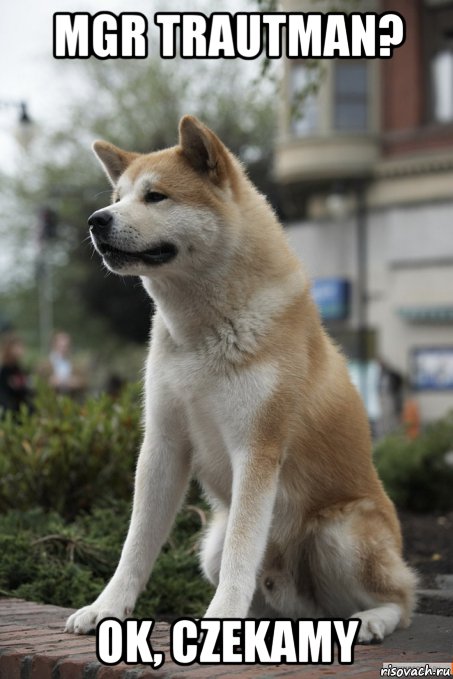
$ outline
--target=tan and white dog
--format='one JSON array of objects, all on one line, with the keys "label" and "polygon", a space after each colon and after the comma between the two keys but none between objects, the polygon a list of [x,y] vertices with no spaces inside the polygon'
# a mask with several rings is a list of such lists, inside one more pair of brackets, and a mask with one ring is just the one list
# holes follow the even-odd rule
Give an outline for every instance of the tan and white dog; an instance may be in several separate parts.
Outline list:
[{"label": "tan and white dog", "polygon": [[94,603],[69,617],[67,631],[85,634],[105,617],[130,617],[139,594],[144,588],[193,474],[199,479],[213,508],[213,517],[202,546],[202,570],[217,589],[205,616],[209,618],[275,617],[361,618],[360,641],[380,641],[397,627],[409,624],[414,605],[415,576],[402,560],[400,530],[394,507],[385,493],[373,467],[367,418],[359,396],[349,378],[344,358],[325,333],[310,293],[309,283],[270,206],[250,182],[240,164],[212,131],[190,115],[181,119],[179,145],[146,155],[127,152],[100,140],[93,147],[114,187],[113,203],[89,217],[93,243],[111,272],[140,276],[156,307],[145,381],[145,433],[137,467],[133,510],[129,531],[115,575]]}]

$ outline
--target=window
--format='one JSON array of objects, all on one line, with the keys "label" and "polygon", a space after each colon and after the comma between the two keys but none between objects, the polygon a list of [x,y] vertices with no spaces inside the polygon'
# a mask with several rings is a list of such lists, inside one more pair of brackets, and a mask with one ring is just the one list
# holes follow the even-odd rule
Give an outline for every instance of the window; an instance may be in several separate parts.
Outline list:
[{"label": "window", "polygon": [[432,95],[433,97],[433,117],[436,122],[443,123],[453,121],[453,49],[450,50],[446,49],[437,53],[433,58],[431,64]]},{"label": "window", "polygon": [[453,122],[453,2],[435,2],[431,0],[425,7],[425,12],[423,25],[424,35],[424,50],[426,54],[427,96],[427,120],[436,123],[446,123]]},{"label": "window", "polygon": [[317,70],[309,67],[302,63],[296,63],[292,65],[290,72],[290,91],[291,113],[291,130],[294,135],[299,137],[308,136],[312,133],[318,131],[319,109],[318,98],[316,88],[316,80]]},{"label": "window", "polygon": [[354,132],[366,131],[368,127],[368,65],[364,62],[354,62],[336,61],[334,67],[334,107],[333,116],[334,128],[339,131]]}]

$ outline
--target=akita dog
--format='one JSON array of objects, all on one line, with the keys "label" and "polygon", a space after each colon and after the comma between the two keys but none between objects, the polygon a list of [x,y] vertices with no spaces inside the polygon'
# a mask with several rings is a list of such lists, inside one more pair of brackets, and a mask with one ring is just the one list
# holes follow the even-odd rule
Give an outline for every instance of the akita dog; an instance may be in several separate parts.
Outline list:
[{"label": "akita dog", "polygon": [[101,140],[93,148],[114,187],[112,204],[90,215],[89,222],[93,243],[108,269],[118,274],[139,276],[156,306],[145,381],[145,434],[137,466],[133,509],[129,531],[115,575],[95,602],[70,616],[66,630],[85,634],[105,617],[129,617],[170,529],[192,474],[198,478],[214,511],[201,550],[202,568],[217,590],[206,612],[206,618],[279,617],[361,618],[360,641],[379,641],[399,626],[408,626],[414,606],[416,577],[402,559],[401,533],[394,506],[385,493],[372,463],[369,428],[363,404],[348,375],[344,358],[325,332],[310,293],[310,284],[270,205],[249,181],[240,163],[212,131],[192,116],[184,116],[180,122],[178,146],[144,155],[125,151]]}]

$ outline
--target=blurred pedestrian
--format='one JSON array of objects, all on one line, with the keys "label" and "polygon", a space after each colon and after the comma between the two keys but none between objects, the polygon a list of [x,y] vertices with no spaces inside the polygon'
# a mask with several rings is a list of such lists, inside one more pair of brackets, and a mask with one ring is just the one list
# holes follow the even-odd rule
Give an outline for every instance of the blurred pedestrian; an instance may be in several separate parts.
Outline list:
[{"label": "blurred pedestrian", "polygon": [[403,407],[403,402],[404,380],[402,374],[392,367],[383,359],[379,357],[378,362],[380,370],[379,381],[379,391],[381,406],[381,420],[379,428],[379,435],[385,435],[401,427],[401,419]]},{"label": "blurred pedestrian", "polygon": [[1,351],[0,378],[0,410],[10,410],[14,412],[18,412],[23,404],[30,406],[32,393],[30,386],[30,378],[22,363],[25,350],[24,343],[17,335],[9,334],[3,339]]},{"label": "blurred pedestrian", "polygon": [[117,400],[120,397],[126,383],[124,379],[119,375],[115,373],[111,373],[108,377],[106,385],[106,392],[113,400]]},{"label": "blurred pedestrian", "polygon": [[416,399],[412,394],[408,394],[407,398],[404,401],[402,416],[402,422],[405,435],[412,440],[416,439],[420,434],[421,430],[420,411],[418,403]]},{"label": "blurred pedestrian", "polygon": [[75,367],[72,355],[72,344],[70,335],[67,332],[59,331],[54,334],[52,341],[47,370],[49,384],[55,388],[57,392],[72,395],[76,395],[82,392],[86,388],[86,383],[80,371]]}]

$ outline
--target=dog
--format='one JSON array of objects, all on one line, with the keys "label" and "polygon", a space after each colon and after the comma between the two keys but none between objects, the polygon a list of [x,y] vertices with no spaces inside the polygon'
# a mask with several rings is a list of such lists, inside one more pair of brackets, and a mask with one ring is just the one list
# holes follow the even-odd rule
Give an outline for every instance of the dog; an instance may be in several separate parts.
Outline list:
[{"label": "dog", "polygon": [[124,151],[105,141],[96,141],[92,147],[113,186],[113,204],[92,214],[88,221],[94,246],[111,272],[140,277],[156,308],[145,377],[144,437],[137,465],[133,507],[129,530],[116,572],[94,603],[69,616],[66,631],[86,634],[104,617],[124,618],[131,615],[138,595],[145,587],[154,562],[167,537],[192,475],[197,476],[212,507],[212,518],[201,547],[202,569],[217,590],[205,614],[207,618],[280,617],[360,618],[359,642],[379,642],[396,628],[409,625],[415,602],[416,576],[403,561],[401,533],[394,506],[385,493],[373,465],[368,420],[358,392],[351,383],[343,355],[324,330],[311,294],[309,281],[266,198],[257,191],[238,160],[208,127],[188,114],[179,123],[179,144],[147,155]]}]

